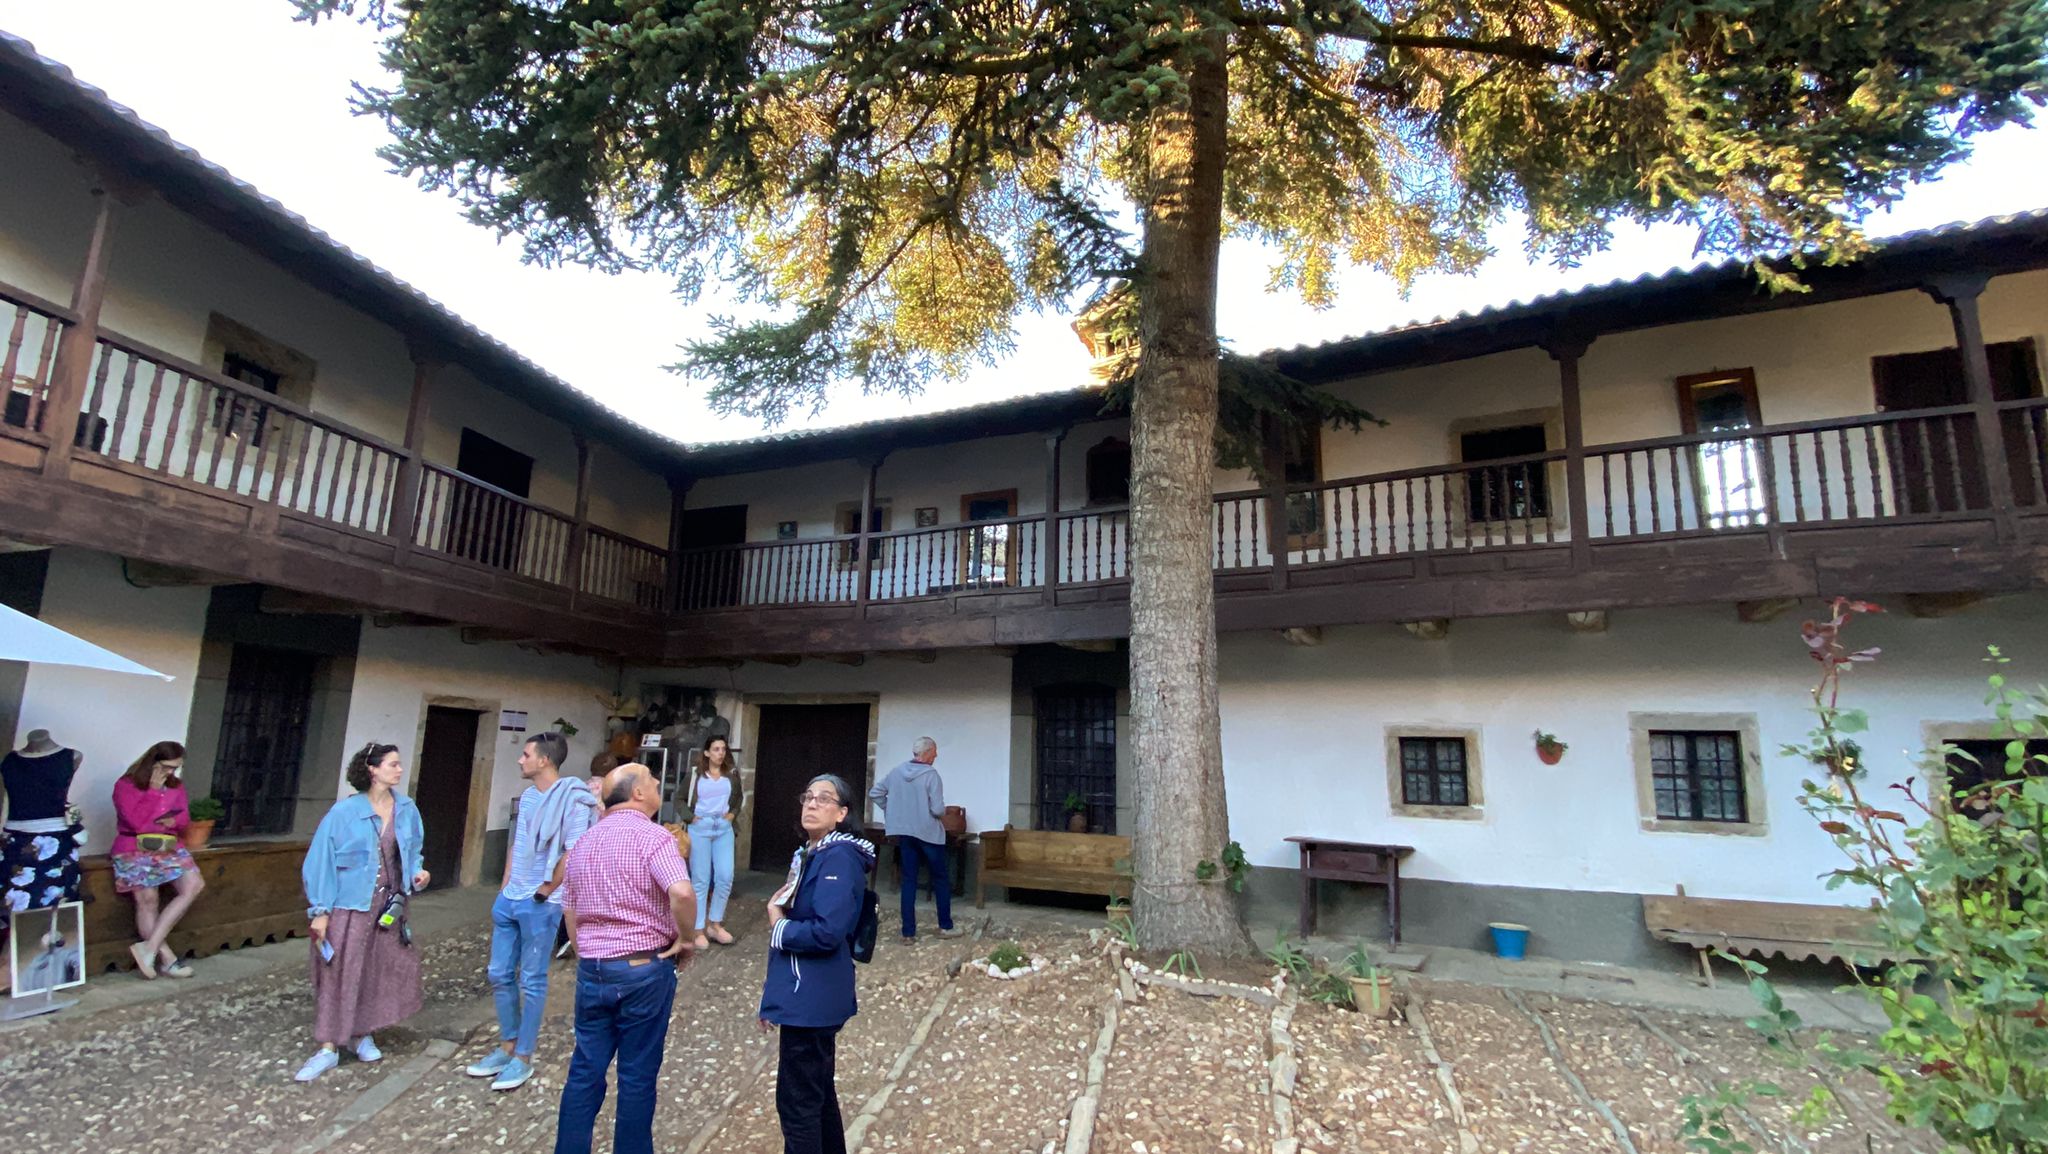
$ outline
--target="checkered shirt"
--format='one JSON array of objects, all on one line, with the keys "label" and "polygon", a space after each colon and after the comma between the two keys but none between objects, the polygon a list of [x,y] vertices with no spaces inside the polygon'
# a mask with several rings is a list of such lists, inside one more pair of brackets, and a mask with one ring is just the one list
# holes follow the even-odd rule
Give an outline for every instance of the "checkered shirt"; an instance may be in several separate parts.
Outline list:
[{"label": "checkered shirt", "polygon": [[622,807],[610,811],[569,850],[562,889],[567,907],[575,914],[577,956],[587,959],[619,958],[639,952],[664,950],[680,935],[670,913],[667,891],[676,881],[688,881],[688,868],[677,848],[673,834],[638,811]]}]

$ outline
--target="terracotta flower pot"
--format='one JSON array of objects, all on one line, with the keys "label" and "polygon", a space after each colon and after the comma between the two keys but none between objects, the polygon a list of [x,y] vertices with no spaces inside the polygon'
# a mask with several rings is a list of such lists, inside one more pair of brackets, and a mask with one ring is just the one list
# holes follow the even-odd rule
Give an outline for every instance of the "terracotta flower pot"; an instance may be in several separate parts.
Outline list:
[{"label": "terracotta flower pot", "polygon": [[1546,765],[1555,765],[1560,762],[1565,752],[1565,747],[1558,745],[1539,745],[1536,750],[1540,761]]},{"label": "terracotta flower pot", "polygon": [[1069,832],[1080,833],[1088,833],[1088,818],[1084,811],[1070,814],[1067,827]]},{"label": "terracotta flower pot", "polygon": [[1394,1015],[1394,989],[1391,976],[1383,974],[1373,977],[1363,977],[1347,974],[1344,979],[1350,985],[1355,1009],[1359,1012],[1376,1018],[1391,1019]]},{"label": "terracotta flower pot", "polygon": [[963,807],[950,805],[945,807],[941,820],[942,828],[949,834],[964,834],[967,829],[967,817]]},{"label": "terracotta flower pot", "polygon": [[189,850],[203,849],[209,842],[211,834],[216,824],[214,820],[191,821],[182,834],[183,845]]}]

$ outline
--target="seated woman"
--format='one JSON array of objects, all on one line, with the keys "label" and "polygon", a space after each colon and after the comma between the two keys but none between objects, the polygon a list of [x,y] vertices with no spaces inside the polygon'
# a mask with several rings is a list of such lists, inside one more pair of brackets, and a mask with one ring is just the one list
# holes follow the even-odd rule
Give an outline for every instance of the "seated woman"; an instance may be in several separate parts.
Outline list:
[{"label": "seated woman", "polygon": [[[141,977],[153,980],[161,974],[181,979],[195,974],[165,942],[204,888],[203,880],[180,836],[190,823],[188,795],[178,776],[186,753],[181,743],[166,740],[154,744],[114,783],[113,801],[117,819],[117,835],[110,849],[116,892],[130,895],[134,901],[137,930],[142,940],[128,947]],[[160,907],[160,886],[173,886],[174,899]]]}]

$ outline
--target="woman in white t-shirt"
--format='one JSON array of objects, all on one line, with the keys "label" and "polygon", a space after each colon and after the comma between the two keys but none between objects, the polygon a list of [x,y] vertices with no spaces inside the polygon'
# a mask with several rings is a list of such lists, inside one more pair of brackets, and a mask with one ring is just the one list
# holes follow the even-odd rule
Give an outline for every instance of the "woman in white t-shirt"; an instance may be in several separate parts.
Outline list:
[{"label": "woman in white t-shirt", "polygon": [[691,776],[687,799],[690,873],[697,900],[695,947],[702,950],[711,941],[727,946],[735,940],[722,924],[733,883],[734,857],[734,818],[741,808],[742,792],[725,737],[714,736],[706,740],[697,770]]}]

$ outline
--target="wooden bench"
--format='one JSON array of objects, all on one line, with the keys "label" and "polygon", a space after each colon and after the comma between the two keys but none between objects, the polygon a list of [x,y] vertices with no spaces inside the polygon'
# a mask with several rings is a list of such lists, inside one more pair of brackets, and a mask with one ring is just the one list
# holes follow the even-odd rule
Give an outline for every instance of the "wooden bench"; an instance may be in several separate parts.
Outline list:
[{"label": "wooden bench", "polygon": [[1892,960],[1882,940],[1877,911],[1867,908],[1689,897],[1681,889],[1674,896],[1644,895],[1643,904],[1646,927],[1655,938],[1695,948],[1706,984],[1715,985],[1709,957],[1714,950],[1768,957],[1776,954],[1792,961],[1811,960],[1869,966]]},{"label": "wooden bench", "polygon": [[1131,855],[1131,839],[1125,836],[1025,830],[1007,826],[1003,830],[981,832],[976,906],[984,907],[986,887],[991,883],[1016,888],[1129,898],[1130,878],[1117,864]]},{"label": "wooden bench", "polygon": [[[166,942],[179,955],[205,958],[221,951],[304,935],[308,925],[300,870],[309,842],[302,839],[228,842],[193,852],[194,861],[207,886]],[[137,941],[132,899],[116,893],[109,857],[99,854],[81,861],[81,897],[86,903],[87,974],[96,975],[111,968],[134,969],[128,946]],[[166,886],[162,900],[168,902],[172,891]]]}]

